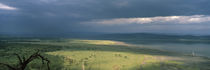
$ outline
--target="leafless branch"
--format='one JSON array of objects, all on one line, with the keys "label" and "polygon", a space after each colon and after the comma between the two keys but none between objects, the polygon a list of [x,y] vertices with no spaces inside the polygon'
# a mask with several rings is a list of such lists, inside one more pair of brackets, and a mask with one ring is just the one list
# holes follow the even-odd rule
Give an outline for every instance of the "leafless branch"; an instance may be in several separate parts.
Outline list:
[{"label": "leafless branch", "polygon": [[19,61],[19,63],[17,67],[13,67],[8,64],[0,63],[0,65],[3,65],[8,67],[9,69],[14,70],[24,70],[29,63],[35,59],[41,58],[42,62],[43,65],[46,60],[47,64],[48,70],[50,70],[49,63],[51,62],[49,60],[41,55],[40,56],[39,50],[30,56],[28,57],[30,58],[25,59],[24,55],[21,59],[20,55],[16,54],[15,54],[17,57]]}]

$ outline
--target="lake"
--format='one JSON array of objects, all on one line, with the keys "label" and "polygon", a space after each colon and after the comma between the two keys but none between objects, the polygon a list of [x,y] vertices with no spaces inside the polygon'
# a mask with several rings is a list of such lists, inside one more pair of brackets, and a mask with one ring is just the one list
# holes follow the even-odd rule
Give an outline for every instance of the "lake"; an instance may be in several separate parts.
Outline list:
[{"label": "lake", "polygon": [[144,47],[157,49],[162,50],[166,50],[176,52],[184,53],[188,54],[192,54],[193,51],[195,54],[195,55],[202,56],[206,56],[210,57],[210,44],[185,44],[181,43],[183,44],[179,43],[169,43],[165,44],[161,43],[162,44],[138,44],[138,46]]}]

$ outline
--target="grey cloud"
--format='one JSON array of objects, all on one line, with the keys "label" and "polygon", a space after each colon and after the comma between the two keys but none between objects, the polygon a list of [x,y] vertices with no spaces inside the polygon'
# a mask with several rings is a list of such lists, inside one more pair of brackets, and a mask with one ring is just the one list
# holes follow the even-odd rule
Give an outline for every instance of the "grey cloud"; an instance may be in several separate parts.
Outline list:
[{"label": "grey cloud", "polygon": [[115,25],[120,24],[118,25],[127,24],[193,24],[200,23],[204,24],[205,23],[209,23],[210,21],[210,16],[200,15],[193,15],[191,16],[166,16],[162,17],[164,16],[150,17],[144,17],[128,18],[120,18],[105,20],[107,19],[103,20],[102,19],[100,20],[93,20],[88,22],[84,22],[84,23],[91,24],[96,25],[94,24],[105,25]]},{"label": "grey cloud", "polygon": [[[105,29],[100,30],[96,29],[92,29],[88,26],[79,23],[94,20],[104,19],[123,18],[127,18],[144,17],[167,16],[178,16],[201,15],[209,15],[210,13],[210,9],[208,8],[210,5],[210,1],[208,0],[15,0],[17,1],[11,0],[0,0],[0,2],[6,5],[13,7],[18,8],[18,11],[0,11],[0,32],[7,32],[26,33],[30,33],[28,32],[35,33],[56,33],[63,32],[61,33],[78,32],[88,32],[86,31],[98,32],[102,31],[103,32],[112,32],[105,28],[107,28],[108,27],[104,27],[98,26]],[[122,30],[118,29],[123,27],[119,26],[117,27],[109,27],[109,29],[116,29],[115,33],[116,32],[123,32],[123,28]],[[125,29],[129,28],[133,28],[133,26],[129,26],[131,27],[125,27]],[[134,30],[130,30],[130,32],[136,31],[135,28]],[[129,32],[129,29],[128,31],[125,32]]]}]

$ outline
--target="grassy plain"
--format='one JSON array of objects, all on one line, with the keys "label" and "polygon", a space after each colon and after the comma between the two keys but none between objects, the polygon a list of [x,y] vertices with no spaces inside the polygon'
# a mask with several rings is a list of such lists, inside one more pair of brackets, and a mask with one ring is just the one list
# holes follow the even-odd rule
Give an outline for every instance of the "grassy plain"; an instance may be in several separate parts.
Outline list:
[{"label": "grassy plain", "polygon": [[[13,53],[17,53],[22,55],[23,56],[28,56],[33,53],[37,49],[41,50],[42,55],[44,55],[51,61],[50,66],[52,70],[209,70],[210,68],[210,63],[209,59],[204,57],[192,56],[180,53],[166,51],[164,50],[159,50],[139,47],[132,44],[128,44],[123,42],[107,40],[92,40],[72,39],[3,39],[1,40],[0,55],[0,62],[9,64],[14,65],[17,63],[17,58],[13,54]],[[46,66],[42,65],[40,61],[36,60],[34,61],[28,65],[27,70],[46,70]],[[6,70],[6,67],[2,66],[1,65],[0,70]]]}]

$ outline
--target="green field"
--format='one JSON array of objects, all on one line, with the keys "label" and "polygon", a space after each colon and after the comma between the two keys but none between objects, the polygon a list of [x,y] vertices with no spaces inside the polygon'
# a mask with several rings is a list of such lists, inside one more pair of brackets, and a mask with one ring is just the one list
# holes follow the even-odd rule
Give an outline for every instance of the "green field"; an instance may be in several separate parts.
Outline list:
[{"label": "green field", "polygon": [[[123,42],[107,40],[93,40],[71,39],[18,39],[14,38],[16,39],[3,39],[1,40],[0,55],[0,62],[2,63],[6,63],[15,66],[19,60],[12,54],[16,53],[21,55],[22,56],[28,56],[33,53],[38,49],[42,52],[40,53],[45,56],[51,61],[50,66],[52,70],[209,70],[210,68],[210,61],[207,57],[191,56],[190,54],[186,54],[166,51],[164,50],[159,50],[140,47],[132,44],[128,44]],[[40,60],[36,60],[32,62],[27,66],[27,70],[46,70],[46,65],[42,65]],[[7,67],[3,66],[0,66],[0,70],[7,70]]]}]

